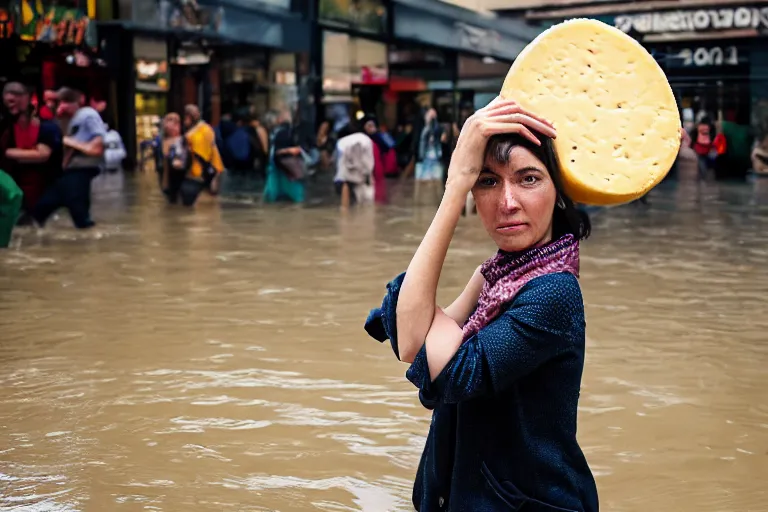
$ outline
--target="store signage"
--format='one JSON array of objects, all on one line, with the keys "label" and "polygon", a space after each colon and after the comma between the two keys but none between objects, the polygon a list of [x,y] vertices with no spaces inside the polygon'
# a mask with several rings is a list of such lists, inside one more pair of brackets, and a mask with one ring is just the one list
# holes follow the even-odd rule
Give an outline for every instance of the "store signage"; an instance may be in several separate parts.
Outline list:
[{"label": "store signage", "polygon": [[656,55],[660,61],[667,69],[680,68],[721,68],[728,67],[732,68],[738,66],[748,63],[748,52],[742,48],[733,45],[697,46],[670,48],[665,52]]},{"label": "store signage", "polygon": [[759,8],[755,7],[733,7],[729,8],[686,10],[680,10],[615,16],[614,25],[625,33],[635,32],[644,35],[695,32],[701,33],[723,31],[738,29],[752,29],[760,31],[768,30],[768,7]]},{"label": "store signage", "polygon": [[326,25],[347,28],[362,32],[381,34],[386,31],[386,7],[382,0],[319,0],[318,16],[321,22]]},{"label": "store signage", "polygon": [[685,67],[727,66],[737,66],[739,63],[739,55],[737,47],[733,46],[722,47],[716,46],[709,48],[705,47],[689,48],[682,49],[677,55],[680,60],[681,65]]},{"label": "store signage", "polygon": [[58,45],[86,45],[92,47],[96,46],[95,29],[87,15],[80,10],[55,4],[46,6],[40,1],[21,0],[15,3],[13,11],[17,14],[14,25],[17,33],[23,40],[36,41]]},{"label": "store signage", "polygon": [[501,44],[501,37],[496,31],[477,27],[461,22],[456,22],[455,25],[458,35],[458,39],[460,46],[474,52],[488,54],[496,54]]}]

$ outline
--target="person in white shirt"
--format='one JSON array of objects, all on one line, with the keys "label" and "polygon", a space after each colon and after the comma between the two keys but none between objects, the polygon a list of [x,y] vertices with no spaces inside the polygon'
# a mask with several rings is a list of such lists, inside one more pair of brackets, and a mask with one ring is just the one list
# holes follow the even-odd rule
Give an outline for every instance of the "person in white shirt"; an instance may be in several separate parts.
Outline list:
[{"label": "person in white shirt", "polygon": [[361,132],[357,132],[339,139],[336,146],[336,173],[334,180],[337,191],[341,196],[341,209],[347,209],[353,202],[362,203],[373,199],[372,176],[375,164],[373,142],[369,136]]}]

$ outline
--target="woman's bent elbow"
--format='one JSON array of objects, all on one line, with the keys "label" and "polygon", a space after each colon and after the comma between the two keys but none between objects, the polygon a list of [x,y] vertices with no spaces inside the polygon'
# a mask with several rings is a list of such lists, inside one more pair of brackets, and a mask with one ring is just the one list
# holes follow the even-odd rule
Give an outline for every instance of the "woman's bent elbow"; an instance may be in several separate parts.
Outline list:
[{"label": "woman's bent elbow", "polygon": [[398,340],[398,348],[399,358],[401,362],[409,363],[413,363],[421,347],[417,347],[411,344],[405,345],[405,346]]}]

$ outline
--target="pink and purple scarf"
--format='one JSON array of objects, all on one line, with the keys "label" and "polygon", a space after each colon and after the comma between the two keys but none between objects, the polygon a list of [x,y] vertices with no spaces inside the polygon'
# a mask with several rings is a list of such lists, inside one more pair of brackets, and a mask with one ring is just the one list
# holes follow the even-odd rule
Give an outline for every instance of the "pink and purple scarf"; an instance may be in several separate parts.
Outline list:
[{"label": "pink and purple scarf", "polygon": [[534,278],[553,273],[567,272],[579,277],[579,244],[573,235],[568,234],[546,245],[515,253],[510,253],[501,251],[483,263],[481,270],[486,282],[479,298],[477,308],[463,327],[463,337],[465,341],[489,324],[501,313],[503,307],[511,302],[524,285]]}]

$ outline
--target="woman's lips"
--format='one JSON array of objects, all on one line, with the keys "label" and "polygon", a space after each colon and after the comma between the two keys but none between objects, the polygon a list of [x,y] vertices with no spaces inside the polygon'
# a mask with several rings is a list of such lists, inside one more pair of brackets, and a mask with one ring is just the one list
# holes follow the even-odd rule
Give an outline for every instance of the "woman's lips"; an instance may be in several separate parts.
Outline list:
[{"label": "woman's lips", "polygon": [[506,223],[508,224],[503,224],[497,227],[497,231],[507,233],[519,231],[525,228],[528,225],[525,223]]}]

